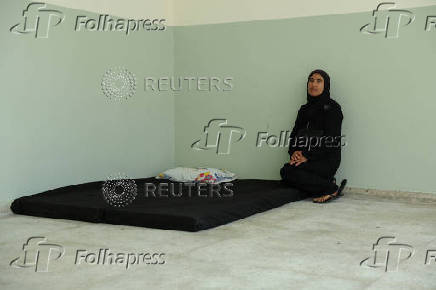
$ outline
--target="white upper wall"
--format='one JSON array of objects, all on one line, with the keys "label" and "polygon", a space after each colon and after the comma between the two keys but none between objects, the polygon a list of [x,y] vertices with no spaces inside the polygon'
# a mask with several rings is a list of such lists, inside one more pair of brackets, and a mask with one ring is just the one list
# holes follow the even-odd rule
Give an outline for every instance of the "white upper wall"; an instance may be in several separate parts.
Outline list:
[{"label": "white upper wall", "polygon": [[218,23],[255,20],[277,19],[332,14],[341,14],[370,11],[376,9],[377,5],[383,2],[395,2],[398,9],[425,6],[436,5],[436,0],[411,0],[391,1],[369,0],[267,0],[269,1],[261,0],[175,0],[171,3],[175,4],[174,11],[176,11],[176,21],[177,25],[188,25]]},{"label": "white upper wall", "polygon": [[43,2],[65,7],[70,8],[83,10],[100,14],[108,14],[120,17],[136,19],[155,18],[167,18],[166,25],[173,25],[172,21],[174,18],[172,14],[173,4],[172,5],[173,0],[122,0],[124,1],[116,0],[45,0],[40,1]]},{"label": "white upper wall", "polygon": [[381,2],[395,2],[398,9],[436,5],[436,0],[405,0],[397,1],[367,0],[270,0],[153,0],[126,0],[122,1],[116,0],[46,0],[47,3],[104,14],[108,14],[128,18],[167,18],[166,25],[179,26],[258,20],[289,18],[331,14],[341,14],[373,11]]}]

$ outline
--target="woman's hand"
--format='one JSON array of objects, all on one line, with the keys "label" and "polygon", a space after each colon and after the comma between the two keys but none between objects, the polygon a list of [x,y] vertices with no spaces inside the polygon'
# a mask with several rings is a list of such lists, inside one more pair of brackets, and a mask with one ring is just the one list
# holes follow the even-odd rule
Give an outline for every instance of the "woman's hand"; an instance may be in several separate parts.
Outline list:
[{"label": "woman's hand", "polygon": [[307,159],[302,153],[302,151],[294,151],[294,152],[291,157],[291,159],[289,163],[291,165],[295,164],[295,166],[299,166],[302,162],[303,163],[307,161]]},{"label": "woman's hand", "polygon": [[294,164],[299,158],[298,156],[299,152],[302,152],[300,151],[294,151],[292,155],[291,156],[291,160],[289,162],[290,165]]}]

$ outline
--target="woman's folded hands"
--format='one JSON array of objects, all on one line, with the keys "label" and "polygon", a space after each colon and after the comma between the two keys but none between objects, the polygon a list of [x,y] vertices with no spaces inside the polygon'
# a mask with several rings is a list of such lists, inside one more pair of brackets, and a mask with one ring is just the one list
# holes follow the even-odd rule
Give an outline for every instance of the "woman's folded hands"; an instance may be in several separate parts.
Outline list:
[{"label": "woman's folded hands", "polygon": [[291,165],[295,164],[295,166],[299,166],[302,163],[306,162],[308,160],[302,153],[302,151],[294,151],[292,155],[291,154],[291,159],[289,163]]}]

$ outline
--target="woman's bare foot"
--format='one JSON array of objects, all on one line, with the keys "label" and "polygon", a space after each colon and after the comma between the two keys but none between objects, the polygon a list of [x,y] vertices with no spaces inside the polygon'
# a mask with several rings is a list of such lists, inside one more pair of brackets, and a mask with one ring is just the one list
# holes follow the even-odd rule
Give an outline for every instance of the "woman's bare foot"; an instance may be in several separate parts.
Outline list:
[{"label": "woman's bare foot", "polygon": [[321,196],[313,199],[313,202],[318,203],[325,203],[340,197],[341,196],[343,196],[343,191],[347,182],[347,180],[345,179],[343,179],[337,191],[331,194]]},{"label": "woman's bare foot", "polygon": [[338,193],[337,191],[331,194],[324,195],[313,199],[313,202],[318,203],[322,203],[326,202],[331,199],[336,197]]}]

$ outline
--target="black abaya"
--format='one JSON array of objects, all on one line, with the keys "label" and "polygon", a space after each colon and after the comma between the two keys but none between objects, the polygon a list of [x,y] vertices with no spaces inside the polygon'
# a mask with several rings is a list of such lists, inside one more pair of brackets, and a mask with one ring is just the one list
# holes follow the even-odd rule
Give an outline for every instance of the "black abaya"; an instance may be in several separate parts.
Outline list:
[{"label": "black abaya", "polygon": [[[315,70],[309,75],[309,79],[314,73],[318,73],[324,78],[324,90],[320,96],[313,97],[307,93],[308,102],[300,108],[291,135],[291,140],[288,153],[291,157],[294,151],[300,150],[308,160],[297,166],[287,163],[281,168],[280,173],[282,180],[291,186],[299,189],[313,196],[321,196],[327,194],[331,194],[338,190],[338,186],[333,182],[333,178],[341,162],[341,150],[342,142],[341,129],[343,117],[340,105],[335,101],[330,98],[330,80],[328,74],[321,70]],[[297,141],[301,130],[306,128],[310,130],[316,130],[322,133],[324,142],[318,142],[317,146],[310,146],[305,142],[301,143]],[[327,137],[334,142],[325,142]]]}]

